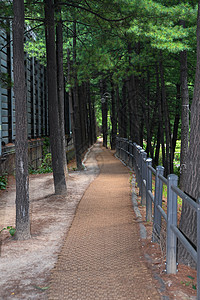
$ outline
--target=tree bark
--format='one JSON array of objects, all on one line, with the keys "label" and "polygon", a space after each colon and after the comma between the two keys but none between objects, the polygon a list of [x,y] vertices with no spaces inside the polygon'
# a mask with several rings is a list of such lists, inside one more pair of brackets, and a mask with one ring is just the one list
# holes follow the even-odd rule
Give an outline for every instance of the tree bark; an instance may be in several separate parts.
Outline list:
[{"label": "tree bark", "polygon": [[[157,87],[156,91],[158,102],[158,109],[159,121],[159,125],[158,132],[157,141],[160,141],[162,148],[162,163],[164,167],[165,165],[165,149],[164,138],[163,121],[163,116],[161,102],[161,94],[160,87],[159,74],[158,67],[156,64],[156,83]],[[158,158],[159,160],[159,152],[157,148]]]},{"label": "tree bark", "polygon": [[74,126],[74,138],[75,152],[77,168],[79,170],[83,169],[81,157],[82,149],[83,146],[81,142],[81,128],[80,111],[78,95],[78,84],[77,77],[76,56],[76,41],[77,37],[76,30],[76,19],[73,23],[73,70],[74,82],[73,95],[74,105],[73,114],[74,122],[73,120]]},{"label": "tree bark", "polygon": [[26,94],[25,79],[24,56],[24,0],[13,0],[13,10],[14,14],[13,25],[13,48],[14,70],[14,92],[16,104],[16,138],[15,142],[16,158],[16,229],[15,238],[21,240],[30,238],[30,231],[29,208],[29,188],[28,165],[28,149],[27,126],[27,107]]},{"label": "tree bark", "polygon": [[94,125],[92,123],[92,106],[90,92],[90,84],[88,81],[87,86],[87,92],[88,108],[88,118],[89,116],[88,125],[88,132],[89,142],[89,146],[93,145],[94,141],[93,139],[94,137],[93,129],[94,131]]},{"label": "tree bark", "polygon": [[166,92],[164,75],[164,71],[162,59],[162,55],[161,54],[161,59],[159,64],[160,68],[161,89],[161,93],[162,97],[161,96],[162,101],[163,117],[164,117],[165,127],[166,146],[166,150],[165,163],[164,165],[165,169],[165,175],[167,175],[171,173],[171,158],[170,154],[171,146],[171,132],[169,120],[168,106],[166,96]]},{"label": "tree bark", "polygon": [[107,115],[108,111],[107,104],[107,100],[106,96],[104,96],[105,91],[106,93],[106,87],[105,82],[106,81],[102,80],[100,82],[100,90],[102,102],[102,125],[103,141],[103,146],[107,148],[107,137],[108,133],[107,122]]},{"label": "tree bark", "polygon": [[65,127],[64,106],[64,99],[65,99],[64,95],[65,91],[64,82],[63,61],[63,36],[62,25],[61,10],[58,4],[59,4],[59,0],[54,0],[55,4],[56,6],[57,4],[57,13],[56,36],[56,40],[57,68],[57,73],[58,93],[58,102],[59,118],[59,122],[61,133],[61,146],[63,158],[64,170],[66,176],[68,172],[67,166],[66,151]]},{"label": "tree bark", "polygon": [[188,52],[184,51],[180,53],[181,61],[181,92],[182,102],[181,123],[181,144],[180,165],[180,187],[183,191],[184,189],[187,178],[186,164],[189,141],[189,95],[187,77],[187,53]]},{"label": "tree bark", "polygon": [[116,146],[116,142],[117,128],[116,111],[116,103],[115,94],[114,85],[112,81],[112,78],[111,81],[111,85],[112,89],[111,92],[112,108],[112,115],[111,119],[112,123],[112,138],[111,149],[114,150],[115,150]]},{"label": "tree bark", "polygon": [[[200,178],[199,174],[200,166],[200,110],[200,80],[199,82],[200,74],[200,0],[198,3],[197,33],[197,58],[195,80],[193,99],[191,108],[190,139],[186,163],[187,180],[185,182],[185,192],[196,201],[200,198]],[[187,203],[188,202],[183,201],[182,211],[181,216],[180,225],[180,229],[190,241],[192,245],[196,246],[197,242],[197,219],[196,214]],[[181,248],[179,251],[179,261],[189,265],[195,265],[194,261],[188,253],[188,252]]]},{"label": "tree bark", "polygon": [[65,194],[67,190],[64,171],[63,156],[63,149],[61,145],[61,132],[59,124],[58,96],[57,81],[56,51],[55,46],[55,41],[54,18],[54,6],[52,0],[44,0],[45,8],[46,35],[46,41],[47,63],[48,89],[49,109],[49,116],[50,138],[50,142],[52,157],[53,176],[54,180],[55,193],[60,195]]},{"label": "tree bark", "polygon": [[[74,115],[73,100],[72,89],[73,88],[69,87],[69,106],[70,116],[71,130],[74,137]],[[67,78],[68,82],[71,86],[71,69],[70,54],[70,50],[68,47],[67,52],[67,64],[68,70],[67,75],[68,73]]]},{"label": "tree bark", "polygon": [[173,133],[172,139],[171,156],[171,164],[172,164],[170,168],[172,173],[173,173],[173,163],[175,150],[177,138],[178,136],[178,131],[180,116],[180,84],[178,84],[176,85],[177,89],[176,104],[176,110],[174,122]]},{"label": "tree bark", "polygon": [[136,144],[140,144],[140,130],[139,121],[138,104],[138,97],[139,99],[138,92],[138,84],[139,86],[138,80],[133,74],[131,77],[131,86],[132,94],[131,92],[132,110],[133,114],[132,115],[133,120],[132,121],[134,125],[132,128],[133,129],[131,135],[131,137],[132,141],[138,143]]},{"label": "tree bark", "polygon": [[127,138],[127,90],[126,81],[124,81],[122,89],[122,96],[121,111],[121,115],[122,119],[121,123],[122,127],[121,130],[122,128],[122,136],[123,138]]}]

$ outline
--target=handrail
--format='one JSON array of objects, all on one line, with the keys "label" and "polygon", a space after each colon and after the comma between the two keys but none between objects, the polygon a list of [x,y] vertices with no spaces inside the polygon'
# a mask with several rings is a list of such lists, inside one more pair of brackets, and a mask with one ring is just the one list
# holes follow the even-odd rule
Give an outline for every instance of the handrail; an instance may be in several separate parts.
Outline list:
[{"label": "handrail", "polygon": [[[155,170],[152,166],[152,159],[148,158],[145,151],[137,144],[117,136],[117,147],[116,152],[117,156],[136,172],[136,180],[138,184],[141,197],[141,203],[146,205],[146,220],[152,220],[152,203],[154,203],[153,230],[152,241],[157,242],[160,236],[161,221],[161,217],[163,217],[167,224],[166,250],[167,254],[166,270],[168,274],[175,274],[177,270],[176,254],[177,244],[177,238],[181,242],[197,264],[197,299],[200,299],[200,204],[196,202],[177,187],[178,176],[171,174],[166,178],[163,176],[164,172],[164,168],[161,166],[157,166]],[[197,212],[197,251],[196,251],[177,227],[177,195],[185,201]],[[167,213],[163,210],[162,205],[163,184],[167,186]],[[152,192],[152,174],[155,174],[155,190],[154,195]]]}]

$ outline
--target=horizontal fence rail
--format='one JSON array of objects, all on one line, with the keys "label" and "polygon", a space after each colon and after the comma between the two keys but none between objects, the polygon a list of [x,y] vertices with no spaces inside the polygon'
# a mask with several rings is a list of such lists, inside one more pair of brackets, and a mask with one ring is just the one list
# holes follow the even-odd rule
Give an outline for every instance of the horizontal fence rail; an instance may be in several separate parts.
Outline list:
[{"label": "horizontal fence rail", "polygon": [[[123,162],[135,171],[136,179],[139,189],[139,194],[141,197],[141,204],[146,206],[146,221],[153,221],[152,241],[157,243],[160,239],[161,221],[162,216],[166,222],[167,229],[166,244],[166,272],[169,274],[175,274],[177,271],[177,242],[179,240],[195,261],[197,265],[197,299],[200,300],[200,197],[197,202],[194,201],[187,195],[178,188],[178,177],[174,174],[169,174],[166,179],[164,176],[164,166],[157,166],[155,170],[152,166],[152,159],[147,157],[146,152],[140,146],[125,138],[117,137],[116,142],[116,156],[120,158]],[[197,250],[195,250],[179,229],[177,225],[177,196],[186,201],[197,214]],[[163,185],[167,185],[167,213],[162,209],[163,189]],[[152,192],[152,174],[155,174],[155,188],[154,195]],[[152,217],[152,205],[154,209]]]}]

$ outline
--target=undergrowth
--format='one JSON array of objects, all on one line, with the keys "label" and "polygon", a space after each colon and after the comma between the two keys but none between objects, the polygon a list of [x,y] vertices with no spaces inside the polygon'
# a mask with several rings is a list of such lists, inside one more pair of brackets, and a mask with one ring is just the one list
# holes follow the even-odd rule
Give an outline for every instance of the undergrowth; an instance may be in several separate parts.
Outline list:
[{"label": "undergrowth", "polygon": [[31,166],[29,169],[29,174],[40,174],[51,173],[53,172],[52,165],[52,160],[51,153],[47,153],[44,158],[43,160],[42,158],[42,162],[40,167],[36,169]]},{"label": "undergrowth", "polygon": [[0,175],[0,190],[5,190],[7,186],[8,182],[8,176],[6,172],[5,175],[4,173],[1,177]]}]

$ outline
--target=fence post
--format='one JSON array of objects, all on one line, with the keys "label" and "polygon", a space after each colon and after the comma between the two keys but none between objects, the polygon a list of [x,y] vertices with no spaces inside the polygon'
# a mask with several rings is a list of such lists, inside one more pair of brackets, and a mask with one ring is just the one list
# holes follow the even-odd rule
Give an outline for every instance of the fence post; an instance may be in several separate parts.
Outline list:
[{"label": "fence post", "polygon": [[137,169],[136,174],[136,176],[137,186],[140,187],[140,180],[139,182],[140,178],[140,172],[139,168],[140,164],[140,151],[142,148],[138,145],[136,143],[136,152],[135,150],[136,156],[136,171]]},{"label": "fence post", "polygon": [[141,203],[142,205],[146,205],[146,162],[147,154],[146,152],[142,152],[141,155]]},{"label": "fence post", "polygon": [[128,149],[129,157],[128,161],[128,165],[131,169],[131,158],[132,160],[131,151],[132,153],[131,149],[132,145],[132,141],[130,139],[128,142]]},{"label": "fence post", "polygon": [[122,138],[120,137],[119,141],[119,145],[120,149],[119,154],[120,159],[122,159]]},{"label": "fence post", "polygon": [[125,161],[126,165],[128,165],[129,155],[129,151],[128,153],[129,149],[129,143],[128,139],[125,139]]},{"label": "fence post", "polygon": [[137,177],[137,165],[136,161],[137,157],[137,146],[136,148],[137,145],[134,141],[133,146],[133,167],[135,171]]},{"label": "fence post", "polygon": [[117,136],[116,137],[116,156],[119,157],[119,147],[118,149],[119,145],[119,140]]},{"label": "fence post", "polygon": [[132,141],[129,141],[129,156],[130,154],[129,159],[129,166],[132,170],[133,168],[133,145]]},{"label": "fence post", "polygon": [[124,142],[122,137],[121,139],[121,143],[120,141],[121,145],[121,149],[120,147],[121,151],[121,157],[120,157],[123,162],[123,153],[124,155],[123,148],[123,144]]},{"label": "fence post", "polygon": [[161,221],[161,215],[157,207],[158,203],[161,207],[162,205],[162,201],[163,185],[162,181],[158,178],[158,175],[163,175],[164,171],[164,167],[162,166],[157,166],[156,169],[155,183],[155,187],[154,206],[154,213],[153,226],[152,241],[154,242],[158,242],[160,237]]},{"label": "fence post", "polygon": [[176,249],[177,245],[177,238],[171,228],[171,224],[177,226],[177,195],[171,188],[172,185],[177,186],[178,180],[178,176],[174,174],[169,174],[167,180],[168,178],[167,191],[167,238],[166,259],[167,263],[166,268],[167,274],[176,274],[177,271],[176,258],[177,253]]},{"label": "fence post", "polygon": [[142,161],[143,161],[142,157],[142,153],[146,151],[140,147],[139,154],[139,161],[138,159],[139,165],[139,196],[142,196]]},{"label": "fence post", "polygon": [[148,192],[148,191],[152,192],[152,171],[147,167],[152,166],[152,160],[151,158],[147,158],[146,161],[146,221],[152,221],[152,200]]},{"label": "fence post", "polygon": [[200,196],[197,201],[198,206],[197,211],[197,299],[200,299]]},{"label": "fence post", "polygon": [[125,153],[126,146],[126,142],[124,137],[123,139],[122,145],[123,153],[123,158],[122,159],[125,163],[126,155],[126,151]]}]

